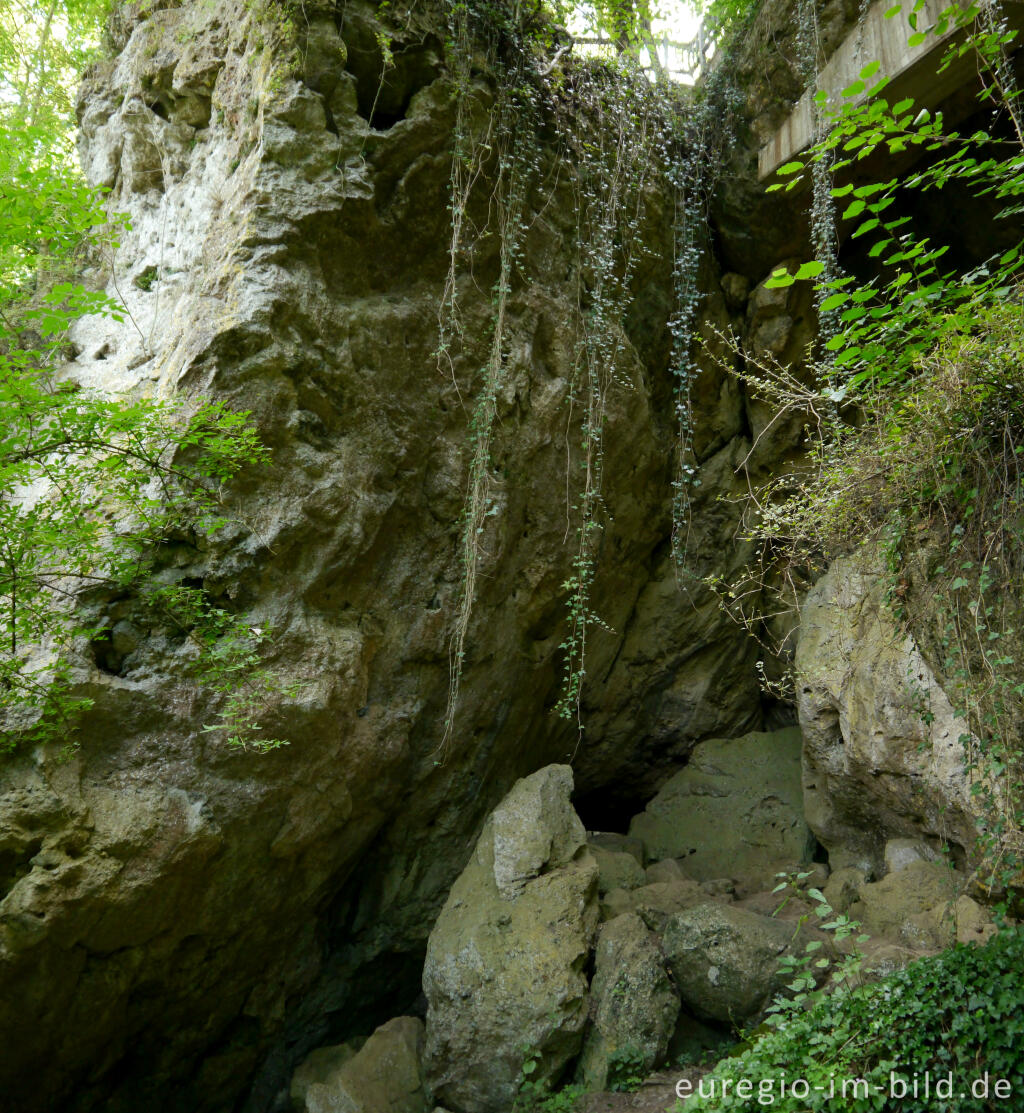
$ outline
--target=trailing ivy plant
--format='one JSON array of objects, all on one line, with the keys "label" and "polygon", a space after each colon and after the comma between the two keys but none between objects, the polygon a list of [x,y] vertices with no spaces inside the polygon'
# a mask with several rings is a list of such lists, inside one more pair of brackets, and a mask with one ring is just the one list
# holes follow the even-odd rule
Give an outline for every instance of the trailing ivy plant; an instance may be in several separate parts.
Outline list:
[{"label": "trailing ivy plant", "polygon": [[[452,228],[447,279],[440,306],[438,359],[454,373],[454,362],[462,348],[459,299],[459,267],[466,245],[468,209],[475,184],[480,178],[490,187],[499,244],[498,276],[491,293],[490,337],[486,361],[479,371],[470,420],[470,455],[467,486],[460,531],[459,551],[462,574],[450,647],[448,693],[440,752],[443,761],[451,742],[481,554],[482,537],[487,519],[494,511],[491,496],[491,444],[500,390],[506,378],[508,313],[513,281],[520,259],[526,201],[537,167],[537,92],[530,78],[530,56],[513,16],[500,5],[474,7],[466,0],[452,6],[449,28],[456,111],[450,202]],[[494,110],[481,121],[471,86],[471,56],[477,42],[486,44],[489,63],[501,75]]]},{"label": "trailing ivy plant", "polygon": [[722,1061],[693,1088],[694,1096],[674,1107],[676,1113],[741,1111],[768,1106],[783,1113],[841,1110],[850,1113],[897,1109],[907,1113],[932,1113],[937,1110],[977,1113],[1011,1105],[1024,1088],[1024,1042],[1021,1038],[1024,1008],[1019,968],[1024,956],[1024,932],[1013,928],[980,947],[962,945],[921,960],[877,982],[835,992],[789,1017],[784,1024],[766,1033],[753,1033],[739,1052]]},{"label": "trailing ivy plant", "polygon": [[[449,680],[442,753],[450,746],[487,518],[499,511],[491,498],[491,441],[501,387],[505,379],[509,298],[517,271],[530,191],[541,183],[539,131],[550,124],[559,140],[559,172],[570,176],[576,219],[573,271],[576,295],[574,372],[568,393],[567,454],[570,470],[567,513],[572,544],[569,574],[563,585],[568,609],[562,688],[554,710],[582,730],[580,711],[589,633],[606,625],[591,603],[605,517],[603,482],[607,414],[612,391],[632,389],[626,323],[633,296],[650,184],[657,178],[676,196],[675,292],[678,304],[671,321],[679,441],[675,536],[681,537],[692,467],[689,451],[689,385],[692,375],[691,336],[698,303],[697,282],[709,199],[728,130],[728,83],[713,75],[705,94],[685,103],[678,88],[652,81],[636,61],[636,51],[623,49],[617,60],[567,59],[554,69],[565,50],[556,27],[542,16],[531,22],[517,6],[500,0],[461,0],[450,7],[447,52],[456,106],[450,189],[451,234],[447,274],[439,308],[438,367],[457,382],[456,369],[466,356],[461,300],[465,269],[478,239],[496,233],[500,268],[493,292],[489,354],[476,379],[470,413],[470,460],[459,544],[461,578],[451,640]],[[481,50],[495,76],[496,104],[486,112],[475,75]],[[605,19],[647,20],[638,5],[602,9]],[[471,214],[487,212],[488,227],[475,227]],[[567,5],[555,5],[556,14],[567,15]]]},{"label": "trailing ivy plant", "polygon": [[698,369],[695,360],[694,329],[700,304],[699,272],[707,247],[710,202],[734,139],[738,95],[726,64],[718,66],[688,100],[661,92],[667,126],[663,157],[675,207],[673,269],[674,310],[669,325],[672,340],[671,361],[676,432],[675,463],[673,482],[671,550],[677,579],[687,572],[686,548],[692,490],[700,483],[692,450],[693,422],[690,391]]},{"label": "trailing ivy plant", "polygon": [[629,347],[625,332],[626,314],[632,302],[634,270],[643,248],[641,234],[648,181],[659,170],[664,121],[660,103],[638,65],[627,63],[584,63],[574,69],[562,92],[556,115],[565,150],[575,169],[573,185],[576,216],[575,277],[577,345],[569,394],[569,429],[579,430],[577,446],[569,445],[568,458],[575,460],[580,480],[572,486],[567,516],[576,531],[571,574],[563,584],[568,604],[568,630],[561,646],[564,653],[563,684],[556,712],[582,729],[580,715],[588,633],[593,627],[608,628],[590,601],[605,515],[603,488],[606,421],[610,391],[633,389],[626,361]]}]

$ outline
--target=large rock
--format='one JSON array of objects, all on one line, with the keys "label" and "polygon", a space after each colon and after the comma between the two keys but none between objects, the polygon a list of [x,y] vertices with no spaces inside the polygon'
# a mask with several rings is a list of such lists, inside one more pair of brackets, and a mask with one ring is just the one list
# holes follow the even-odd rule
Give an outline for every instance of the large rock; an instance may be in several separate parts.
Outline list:
[{"label": "large rock", "polygon": [[430,1106],[421,1071],[421,1059],[424,1041],[423,1021],[412,1017],[398,1017],[378,1028],[355,1054],[345,1047],[320,1049],[308,1058],[294,1076],[291,1089],[292,1107],[295,1113],[426,1113]]},{"label": "large rock", "polygon": [[[566,582],[576,550],[566,542],[566,488],[579,478],[578,435],[565,424],[578,373],[581,275],[575,188],[560,146],[544,131],[530,151],[554,189],[530,190],[506,327],[481,561],[454,734],[441,748],[451,635],[462,582],[458,537],[481,369],[491,347],[498,236],[492,219],[497,159],[478,176],[456,282],[463,346],[439,369],[437,316],[449,263],[452,145],[458,92],[447,52],[449,5],[429,0],[389,24],[383,3],[160,2],[115,4],[111,51],[88,74],[79,97],[82,166],[130,221],[86,282],[126,300],[130,318],[86,318],[70,337],[71,375],[86,386],[188,400],[201,393],[251,414],[273,459],[232,488],[234,523],[209,540],[184,531],[159,546],[166,579],[206,585],[216,603],[273,632],[264,659],[281,696],[260,721],[291,745],[266,757],[235,751],[202,729],[218,710],[193,680],[189,640],[125,598],[97,601],[96,623],[117,633],[94,653],[83,644],[74,682],[94,703],[70,761],[55,748],[5,757],[0,808],[0,1095],[20,1113],[268,1111],[283,1098],[295,1062],[322,1042],[360,1035],[365,1019],[414,1000],[428,932],[488,813],[520,775],[574,752],[575,730],[549,712],[562,680]],[[654,784],[700,739],[760,723],[754,646],[696,577],[681,597],[667,552],[673,492],[674,402],[670,376],[673,203],[651,170],[638,229],[636,284],[602,428],[604,531],[589,605],[607,624],[589,639],[584,707],[589,739],[576,758],[588,789]],[[744,558],[735,542],[737,509],[718,495],[743,490],[742,392],[725,374],[696,400],[701,453],[689,537],[697,573],[725,575]],[[479,53],[464,108],[483,127],[491,120],[498,80]]]},{"label": "large rock", "polygon": [[880,872],[887,840],[896,837],[954,843],[966,854],[973,849],[977,831],[963,744],[964,720],[956,716],[951,702],[910,636],[900,629],[885,604],[885,578],[865,556],[838,559],[808,594],[801,611],[801,629],[796,655],[798,709],[805,742],[804,802],[808,823],[829,852],[831,864]]},{"label": "large rock", "polygon": [[587,1017],[588,987],[585,968],[597,925],[597,867],[585,844],[585,830],[571,807],[572,773],[567,766],[549,766],[518,782],[488,820],[467,866],[456,882],[429,939],[422,983],[428,1002],[426,1063],[429,1082],[438,1099],[462,1113],[504,1113],[516,1099],[527,1059],[537,1064],[530,1079],[539,1082],[558,1077],[580,1048]]},{"label": "large rock", "polygon": [[592,842],[587,845],[598,866],[599,872],[599,892],[603,895],[615,889],[632,889],[645,884],[647,878],[643,867],[632,854],[622,851],[610,850]]},{"label": "large rock", "polygon": [[930,937],[922,936],[912,922],[914,917],[945,905],[955,897],[957,889],[962,886],[963,878],[941,862],[918,860],[876,882],[860,886],[858,900],[850,906],[850,916],[860,922],[867,933],[913,943],[918,940],[924,945],[931,945]]},{"label": "large rock", "polygon": [[628,1062],[635,1073],[645,1077],[664,1055],[679,1012],[679,999],[666,972],[664,958],[654,937],[636,914],[625,914],[603,925],[597,943],[591,993],[591,1023],[577,1068],[577,1076],[586,1090],[601,1090],[614,1083],[616,1064]]},{"label": "large rock", "polygon": [[714,1020],[739,1025],[757,1014],[784,982],[779,966],[779,957],[794,943],[795,930],[793,925],[735,907],[708,903],[677,914],[668,921],[663,940],[665,955],[683,1003],[699,1015]]},{"label": "large rock", "polygon": [[801,777],[801,735],[797,727],[769,733],[753,733],[737,739],[717,739],[698,744],[685,767],[668,781],[630,825],[630,834],[642,839],[648,859],[681,858],[687,874],[700,881],[724,877],[770,880],[779,864],[809,861],[813,842],[803,815]]}]

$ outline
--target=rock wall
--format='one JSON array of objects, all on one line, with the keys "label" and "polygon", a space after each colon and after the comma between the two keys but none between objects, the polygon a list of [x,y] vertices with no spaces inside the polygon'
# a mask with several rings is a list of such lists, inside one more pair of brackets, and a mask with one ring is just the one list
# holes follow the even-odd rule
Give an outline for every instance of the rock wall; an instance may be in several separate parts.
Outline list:
[{"label": "rock wall", "polygon": [[802,607],[800,637],[796,655],[798,705],[804,736],[804,805],[808,823],[829,852],[833,868],[855,866],[869,872],[882,873],[885,841],[901,835],[929,840],[936,848],[949,845],[961,862],[973,852],[983,803],[972,794],[962,738],[967,727],[910,635],[900,628],[885,604],[885,576],[867,553],[837,560],[809,593]]},{"label": "rock wall", "polygon": [[[550,712],[559,688],[567,575],[567,407],[575,357],[574,190],[551,133],[540,136],[543,190],[529,196],[525,247],[509,307],[507,365],[493,447],[492,498],[452,752],[440,753],[452,615],[461,582],[457,548],[476,369],[485,361],[497,238],[482,233],[460,282],[467,349],[451,373],[437,370],[437,314],[448,262],[450,165],[456,107],[446,29],[432,4],[401,13],[398,27],[383,28],[370,0],[285,6],[248,0],[119,5],[111,27],[112,56],[86,76],[80,100],[82,165],[132,223],[92,278],[124,296],[131,319],[81,323],[71,374],[100,389],[209,394],[252,413],[273,453],[271,467],[236,484],[241,524],[209,546],[169,539],[164,576],[202,584],[225,605],[274,630],[267,663],[283,687],[300,687],[266,717],[266,730],[291,745],[267,756],[233,751],[201,729],[214,708],[185,677],[186,648],[115,599],[105,604],[118,653],[82,654],[77,682],[96,702],[70,759],[44,749],[15,755],[0,771],[0,1090],[21,1113],[213,1113],[283,1109],[292,1068],[314,1046],[367,1034],[388,1018],[415,1008],[428,934],[491,809],[517,779],[553,762],[571,762],[588,821],[603,806],[637,811],[701,739],[736,737],[763,725],[753,641],[725,615],[701,576],[732,576],[749,553],[735,538],[743,469],[762,472],[800,451],[800,423],[777,429],[768,410],[705,353],[693,389],[697,477],[688,544],[694,576],[679,587],[669,558],[673,431],[671,373],[672,204],[666,192],[648,191],[624,368],[630,384],[612,395],[606,425],[604,491],[608,511],[592,604],[610,628],[591,638],[582,740]],[[806,250],[800,204],[767,203],[753,177],[757,140],[795,98],[792,4],[768,5],[739,57],[746,125],[712,211],[714,254],[704,257],[700,330],[714,352],[714,329],[736,328],[749,347],[797,362],[814,328],[806,292],[764,288],[771,267]],[[647,883],[635,911],[652,931],[690,906],[699,887],[663,867]],[[861,792],[868,779],[836,780],[832,770],[809,826],[831,847],[848,843],[838,798]],[[477,63],[471,97],[480,115],[494,106],[495,75]],[[472,215],[486,232],[489,166]],[[606,883],[602,906],[628,900],[620,882]],[[389,34],[395,67],[385,68],[379,31]],[[853,18],[848,5],[830,4],[836,27]],[[805,726],[827,716],[804,701]],[[820,709],[839,699],[825,683]]]},{"label": "rock wall", "polygon": [[[460,576],[456,552],[474,371],[483,360],[495,263],[494,237],[484,237],[461,280],[469,350],[453,378],[436,370],[437,309],[447,262],[449,173],[455,104],[442,27],[428,8],[407,15],[391,43],[397,64],[384,83],[374,7],[367,3],[299,5],[289,24],[285,7],[242,0],[120,5],[112,27],[112,57],[87,75],[80,98],[82,165],[132,225],[92,278],[125,296],[129,321],[85,321],[75,332],[75,377],[101,389],[207,393],[252,413],[274,455],[271,467],[238,483],[241,526],[208,548],[175,538],[166,545],[166,577],[194,583],[274,632],[268,663],[282,685],[301,684],[264,722],[291,745],[268,756],[233,751],[201,729],[213,712],[208,698],[184,677],[187,649],[116,600],[106,605],[119,653],[81,656],[77,683],[96,701],[70,759],[44,749],[15,755],[0,772],[0,1093],[21,1112],[277,1109],[292,1066],[311,1046],[369,1031],[415,998],[428,931],[489,810],[519,775],[573,755],[582,787],[651,789],[700,737],[737,734],[761,724],[752,645],[699,583],[678,601],[668,553],[672,435],[668,370],[671,240],[666,199],[649,199],[625,388],[611,399],[606,432],[605,493],[609,515],[592,603],[611,629],[592,640],[585,743],[549,712],[558,690],[566,576],[566,407],[575,343],[571,294],[573,192],[565,175],[550,195],[533,196],[521,277],[511,299],[507,365],[493,455],[493,499],[452,753],[439,755],[451,619]],[[734,511],[718,501],[745,455],[743,399],[711,368],[698,407],[703,485],[689,543],[701,568],[727,575],[734,560]],[[493,78],[479,71],[472,93],[481,112],[493,101]],[[730,313],[717,290],[707,312]]]}]

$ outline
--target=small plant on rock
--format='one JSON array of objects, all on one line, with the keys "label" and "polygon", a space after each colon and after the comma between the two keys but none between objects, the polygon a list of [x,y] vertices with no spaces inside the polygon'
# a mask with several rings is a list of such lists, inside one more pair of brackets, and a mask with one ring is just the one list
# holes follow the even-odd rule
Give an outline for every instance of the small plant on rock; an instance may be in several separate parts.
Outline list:
[{"label": "small plant on rock", "polygon": [[[814,886],[804,888],[812,873],[805,871],[792,874],[780,873],[776,875],[778,883],[772,892],[788,894],[776,910],[776,916],[793,898],[813,901],[812,910],[801,916],[796,924],[794,939],[807,924],[812,923],[823,932],[832,933],[825,940],[815,939],[807,942],[801,954],[783,954],[779,959],[780,969],[790,980],[786,986],[787,994],[779,994],[767,1010],[769,1024],[779,1026],[790,1016],[813,1005],[829,992],[839,987],[852,988],[859,984],[864,957],[858,946],[844,946],[860,929],[860,923],[843,914],[837,914],[821,891]],[[862,933],[856,935],[855,944],[867,942],[871,937]]]}]

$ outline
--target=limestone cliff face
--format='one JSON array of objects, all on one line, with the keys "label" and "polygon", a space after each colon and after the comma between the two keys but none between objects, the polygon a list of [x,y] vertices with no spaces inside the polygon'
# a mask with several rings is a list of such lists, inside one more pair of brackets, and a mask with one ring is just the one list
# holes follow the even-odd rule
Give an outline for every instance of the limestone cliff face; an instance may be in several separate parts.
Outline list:
[{"label": "limestone cliff face", "polygon": [[801,632],[796,656],[798,704],[804,735],[804,804],[809,824],[829,851],[832,867],[853,866],[881,874],[885,842],[895,836],[916,836],[938,847],[950,845],[959,860],[971,859],[985,805],[972,790],[963,740],[967,727],[942,686],[948,681],[935,675],[907,630],[901,629],[884,601],[886,582],[880,563],[863,553],[837,560],[809,593],[801,611]]},{"label": "limestone cliff face", "polygon": [[[737,734],[760,723],[753,648],[700,585],[679,596],[667,559],[672,462],[668,370],[671,250],[668,198],[650,197],[627,364],[631,385],[613,396],[608,417],[604,490],[609,510],[593,603],[611,629],[591,639],[584,744],[549,712],[558,690],[566,576],[566,410],[574,347],[570,245],[575,225],[568,174],[550,195],[533,197],[521,278],[513,292],[484,556],[452,753],[439,759],[451,618],[460,576],[455,546],[467,468],[467,403],[485,353],[495,238],[483,238],[462,281],[469,351],[450,376],[436,369],[437,311],[447,260],[449,175],[455,99],[438,22],[413,13],[392,44],[397,65],[380,85],[382,61],[371,4],[305,4],[289,28],[276,5],[215,1],[121,6],[114,28],[115,57],[89,74],[80,97],[83,165],[132,221],[101,280],[124,294],[131,320],[86,322],[75,333],[77,377],[102,389],[204,392],[251,411],[273,453],[272,467],[239,483],[242,528],[207,552],[180,540],[167,544],[167,574],[186,578],[275,631],[268,661],[282,685],[302,684],[265,722],[291,745],[267,757],[235,752],[202,731],[210,701],[184,678],[184,648],[111,602],[119,653],[81,658],[79,683],[96,700],[70,761],[44,751],[15,755],[0,775],[0,1094],[21,1112],[275,1109],[290,1067],[309,1047],[387,1019],[415,997],[428,929],[472,847],[482,818],[520,774],[574,755],[578,786],[650,786],[701,737]],[[727,574],[737,556],[733,510],[717,502],[748,450],[742,397],[711,368],[697,393],[703,499],[695,504],[690,544],[698,568]],[[708,314],[730,315],[710,266]],[[494,92],[486,71],[475,78],[480,112]]]}]

